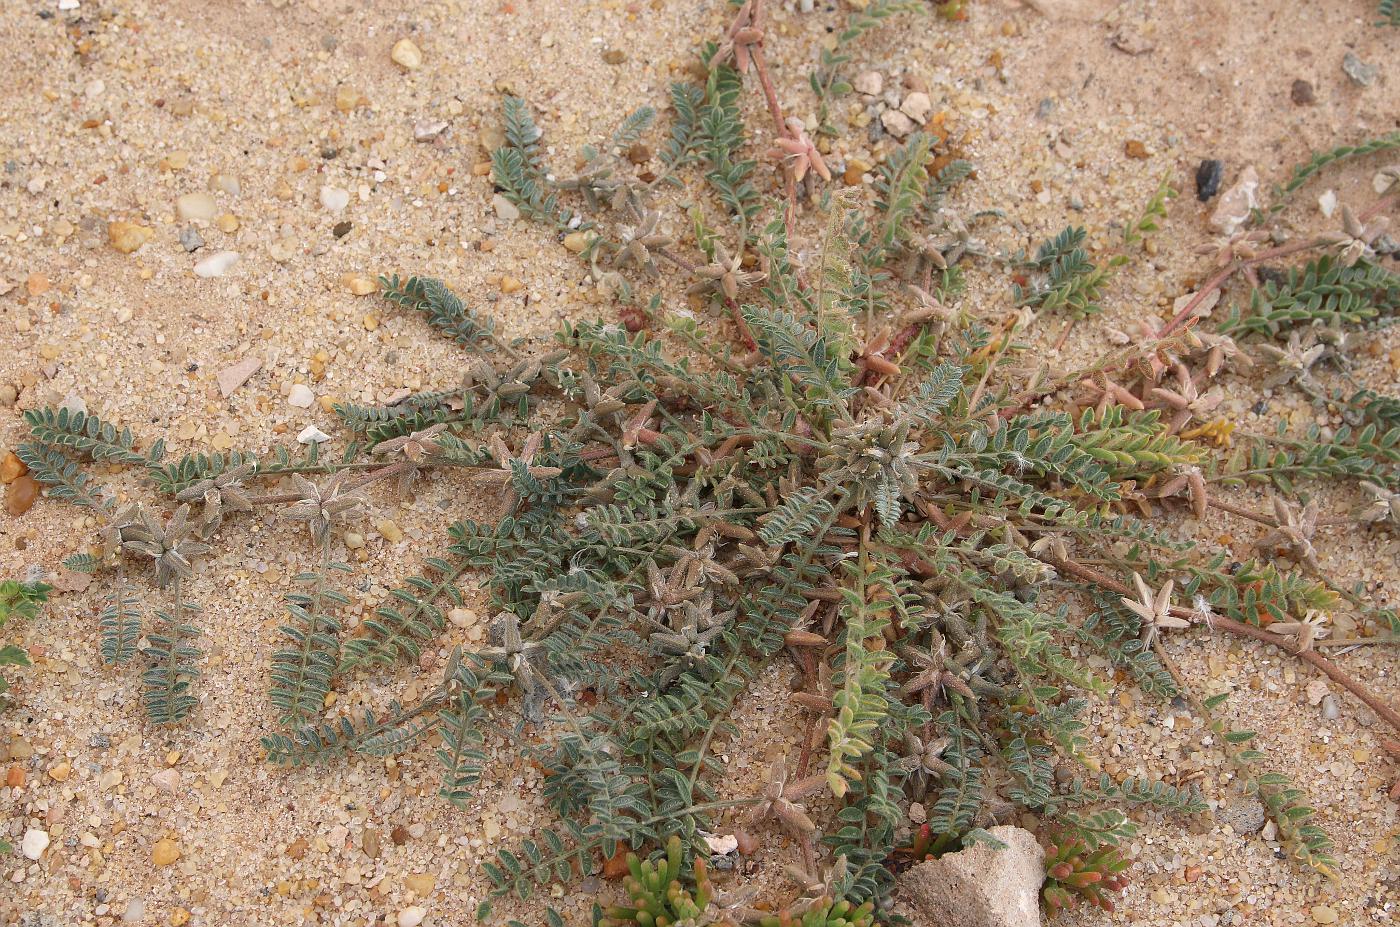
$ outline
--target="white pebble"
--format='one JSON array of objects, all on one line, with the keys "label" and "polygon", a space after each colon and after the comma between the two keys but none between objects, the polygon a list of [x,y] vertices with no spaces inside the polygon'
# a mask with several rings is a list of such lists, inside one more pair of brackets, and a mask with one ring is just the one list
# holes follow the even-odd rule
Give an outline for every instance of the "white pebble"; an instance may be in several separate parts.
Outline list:
[{"label": "white pebble", "polygon": [[310,388],[304,384],[298,383],[291,386],[287,399],[288,403],[294,407],[303,408],[309,408],[315,400],[314,394]]},{"label": "white pebble", "polygon": [[323,432],[313,425],[309,425],[299,433],[297,439],[299,443],[306,445],[314,443],[321,443],[330,440],[330,435]]},{"label": "white pebble", "polygon": [[414,905],[406,908],[400,911],[397,917],[397,923],[398,927],[417,927],[422,923],[426,916],[427,912],[425,908]]},{"label": "white pebble", "polygon": [[165,769],[154,773],[151,777],[152,783],[169,794],[176,794],[181,780],[181,774],[175,769]]},{"label": "white pebble", "polygon": [[349,202],[350,196],[349,192],[343,189],[329,186],[321,186],[320,191],[320,201],[323,207],[333,213],[339,213],[345,209]]},{"label": "white pebble", "polygon": [[33,861],[39,860],[50,843],[50,838],[48,833],[42,830],[31,828],[25,831],[20,844],[21,851],[26,858]]},{"label": "white pebble", "polygon": [[212,254],[196,263],[194,267],[194,272],[198,277],[209,278],[222,276],[240,260],[241,256],[237,251],[220,251]]},{"label": "white pebble", "polygon": [[519,209],[501,194],[494,194],[492,201],[492,205],[497,217],[503,220],[510,221],[520,218],[520,213]]},{"label": "white pebble", "polygon": [[128,902],[122,917],[123,922],[130,923],[139,923],[144,919],[145,913],[145,905],[143,900],[139,898],[135,898]]},{"label": "white pebble", "polygon": [[176,201],[176,208],[178,216],[183,220],[194,220],[211,221],[219,214],[218,205],[210,194],[202,192],[195,192],[178,197]]}]

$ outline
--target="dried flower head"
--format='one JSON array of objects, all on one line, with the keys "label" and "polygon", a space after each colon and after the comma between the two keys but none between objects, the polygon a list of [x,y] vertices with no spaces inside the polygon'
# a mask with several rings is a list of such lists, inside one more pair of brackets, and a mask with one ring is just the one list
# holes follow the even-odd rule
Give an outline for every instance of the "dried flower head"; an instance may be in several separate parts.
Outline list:
[{"label": "dried flower head", "polygon": [[752,0],[747,0],[739,8],[727,31],[725,40],[719,48],[716,59],[722,62],[732,59],[737,70],[742,73],[747,73],[752,63],[751,49],[763,41],[764,34],[755,17]]},{"label": "dried flower head", "polygon": [[283,513],[285,517],[306,522],[314,540],[319,544],[325,543],[334,524],[361,513],[367,506],[367,501],[361,493],[351,491],[347,486],[351,471],[342,469],[319,486],[297,474],[292,476],[301,498]]},{"label": "dried flower head", "polygon": [[1184,629],[1190,626],[1189,621],[1171,615],[1171,598],[1174,587],[1174,580],[1167,580],[1159,590],[1154,592],[1138,573],[1134,573],[1133,579],[1138,595],[1136,600],[1124,597],[1120,600],[1125,607],[1141,619],[1143,641],[1149,644],[1162,629]]},{"label": "dried flower head", "polygon": [[830,182],[832,176],[815,144],[807,134],[805,127],[801,120],[795,117],[789,117],[786,121],[787,135],[776,140],[775,147],[766,152],[769,158],[784,160],[791,171],[795,182],[801,183],[810,170],[825,181]]},{"label": "dried flower head", "polygon": [[1360,487],[1372,497],[1360,514],[1361,520],[1374,523],[1381,522],[1388,522],[1394,526],[1400,527],[1400,492],[1392,491],[1381,485],[1369,482],[1361,482]]},{"label": "dried flower head", "polygon": [[620,267],[630,263],[650,273],[657,273],[652,252],[670,246],[675,240],[661,230],[661,213],[655,209],[642,212],[635,226],[624,227],[620,230],[622,246],[614,258],[614,263]]},{"label": "dried flower head", "polygon": [[722,242],[716,242],[714,260],[709,264],[697,268],[694,274],[701,279],[689,287],[687,292],[692,294],[716,290],[729,300],[737,299],[740,290],[763,282],[768,275],[761,271],[743,272],[742,267],[742,252],[732,258]]},{"label": "dried flower head", "polygon": [[122,545],[125,549],[150,557],[155,562],[157,586],[164,588],[173,578],[184,578],[191,575],[193,559],[208,552],[209,546],[193,539],[196,527],[189,519],[190,505],[180,506],[164,525],[150,512],[141,511],[135,521],[121,531]]},{"label": "dried flower head", "polygon": [[1338,251],[1338,260],[1343,266],[1351,267],[1361,260],[1375,257],[1373,246],[1389,226],[1389,217],[1377,217],[1365,223],[1361,222],[1346,205],[1341,206],[1342,219],[1342,230],[1326,237]]},{"label": "dried flower head", "polygon": [[1268,389],[1296,381],[1310,380],[1312,367],[1321,359],[1327,350],[1326,345],[1319,343],[1312,336],[1305,342],[1299,332],[1295,331],[1290,335],[1286,346],[1281,347],[1273,344],[1263,344],[1258,347],[1261,352],[1260,360],[1272,367],[1273,371],[1265,380],[1263,385]]},{"label": "dried flower head", "polygon": [[1262,550],[1284,550],[1293,558],[1314,568],[1318,566],[1315,549],[1312,540],[1316,531],[1319,513],[1317,499],[1310,500],[1306,506],[1300,508],[1279,497],[1274,497],[1273,504],[1277,527],[1260,539],[1257,546]]},{"label": "dried flower head", "polygon": [[217,531],[226,512],[251,511],[253,506],[243,482],[253,471],[254,465],[244,464],[212,477],[197,481],[176,495],[176,500],[182,502],[203,501],[203,508],[200,532],[202,537],[207,538]]}]

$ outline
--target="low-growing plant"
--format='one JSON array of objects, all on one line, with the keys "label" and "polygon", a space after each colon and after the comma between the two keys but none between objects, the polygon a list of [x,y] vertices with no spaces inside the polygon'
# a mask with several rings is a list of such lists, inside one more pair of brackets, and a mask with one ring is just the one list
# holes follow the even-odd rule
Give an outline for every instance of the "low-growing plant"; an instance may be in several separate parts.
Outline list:
[{"label": "low-growing plant", "polygon": [[[1004,306],[978,312],[961,298],[963,270],[989,254],[947,200],[971,171],[925,132],[890,150],[873,191],[820,192],[831,174],[819,144],[780,107],[765,64],[762,3],[748,0],[723,40],[699,49],[704,80],[673,85],[659,171],[645,176],[621,155],[655,123],[648,107],[582,156],[577,176],[551,167],[526,101],[504,100],[504,144],[491,159],[497,192],[551,234],[572,235],[590,282],[617,304],[617,320],[568,321],[550,348],[512,342],[441,280],[386,275],[383,295],[467,351],[466,371],[391,406],[336,406],[348,440],[342,453],[214,451],[165,462],[165,448],[90,415],[35,409],[20,456],[53,496],[90,509],[101,531],[67,566],[110,579],[111,604],[100,619],[104,663],[140,661],[146,714],[154,724],[182,724],[198,711],[198,607],[182,598],[183,580],[240,517],[273,507],[300,524],[306,561],[270,671],[267,760],[286,767],[401,753],[438,734],[443,796],[463,805],[483,772],[485,737],[533,722],[552,735],[522,750],[545,771],[544,795],[558,822],[482,863],[497,898],[569,881],[630,850],[629,902],[597,910],[606,923],[760,923],[864,927],[885,910],[899,865],[974,844],[1013,808],[1034,812],[1057,835],[1047,904],[1079,894],[1104,904],[1124,861],[1113,850],[1136,829],[1128,811],[1198,814],[1207,806],[1195,788],[1089,772],[1088,704],[1113,689],[1085,657],[1097,653],[1157,699],[1191,695],[1161,641],[1202,625],[1292,652],[1400,727],[1400,715],[1316,650],[1329,611],[1347,603],[1381,631],[1395,631],[1396,617],[1318,570],[1310,537],[1326,517],[1390,527],[1400,518],[1400,433],[1384,396],[1347,403],[1356,431],[1246,436],[1215,416],[1213,381],[1284,333],[1379,323],[1392,315],[1393,274],[1379,267],[1365,209],[1346,234],[1246,255],[1247,241],[1226,242],[1223,270],[1178,315],[1123,347],[1072,371],[1027,367],[1026,327],[1048,310],[1086,319],[1104,308],[1108,267],[1126,268],[1168,211],[1165,180],[1109,262],[1090,257],[1085,230],[1071,227],[1013,265]],[[337,585],[336,540],[370,508],[372,487],[407,495],[425,478],[455,479],[496,508],[456,519],[438,549],[353,631],[340,618],[355,599]],[[778,916],[720,900],[706,870],[707,840],[737,819],[791,838],[809,894]],[[786,654],[798,668],[792,708],[805,714],[800,741],[753,790],[735,781],[720,752],[737,735],[732,711],[762,671]],[[415,700],[357,714],[330,697],[361,677],[426,663],[469,579],[483,578],[492,616],[487,645],[456,650]],[[1304,480],[1357,477],[1375,497],[1362,511],[1330,517],[1282,498],[1271,515],[1233,506],[1212,487],[1266,479],[1288,498]],[[1206,538],[1185,540],[1166,510],[1180,497],[1195,511],[1226,507],[1271,528],[1256,560],[1238,564]],[[872,4],[812,82],[820,98],[839,92],[848,43],[904,4]],[[1207,334],[1193,310],[1237,275],[1259,296]],[[119,507],[90,464],[141,471],[158,501]],[[749,72],[756,76],[778,144],[759,155],[739,101]],[[1335,340],[1277,347],[1284,384],[1301,385]],[[1246,273],[1263,261],[1316,250],[1315,267],[1266,286]],[[1278,817],[1292,817],[1299,797],[1262,778]],[[152,609],[131,565],[144,564],[163,607]],[[1320,850],[1313,831],[1280,829],[1295,845]],[[813,878],[820,856],[839,861],[840,877]],[[916,834],[905,823],[915,801],[928,815]],[[822,214],[821,229],[803,232],[802,211]],[[1247,448],[1245,460],[1220,452],[1232,440]],[[1295,854],[1325,870],[1319,852]]]}]

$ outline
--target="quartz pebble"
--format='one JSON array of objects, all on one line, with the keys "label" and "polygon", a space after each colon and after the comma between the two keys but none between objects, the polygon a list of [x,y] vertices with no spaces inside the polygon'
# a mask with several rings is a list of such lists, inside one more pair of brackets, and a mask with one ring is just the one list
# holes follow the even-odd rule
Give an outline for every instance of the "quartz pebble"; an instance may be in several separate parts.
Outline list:
[{"label": "quartz pebble", "polygon": [[177,841],[167,837],[157,841],[152,848],[151,857],[152,863],[159,868],[171,865],[181,857],[182,851]]},{"label": "quartz pebble", "polygon": [[140,249],[153,235],[153,229],[138,224],[126,221],[115,221],[108,224],[108,231],[109,241],[116,250],[124,254],[132,253]]},{"label": "quartz pebble", "polygon": [[31,828],[25,831],[20,844],[21,853],[29,860],[36,861],[40,859],[50,842],[49,834],[41,829]]},{"label": "quartz pebble", "polygon": [[294,407],[303,408],[309,408],[313,403],[315,399],[314,394],[310,388],[304,384],[298,383],[291,386],[290,390],[287,397],[287,402]]},{"label": "quartz pebble", "polygon": [[905,97],[900,107],[900,111],[918,123],[922,124],[926,122],[932,109],[932,104],[928,94],[921,92],[912,92]]},{"label": "quartz pebble", "polygon": [[914,122],[909,116],[898,110],[886,110],[881,116],[881,122],[887,132],[898,138],[903,138],[914,130]]},{"label": "quartz pebble", "polygon": [[187,253],[192,253],[205,245],[205,242],[197,230],[192,226],[187,226],[178,233],[178,241]]},{"label": "quartz pebble", "polygon": [[398,927],[417,927],[422,923],[425,918],[427,913],[426,909],[420,906],[415,905],[404,908],[397,915],[397,923]]},{"label": "quartz pebble", "polygon": [[501,194],[495,194],[492,199],[492,207],[497,217],[503,220],[510,221],[521,218],[519,209]]},{"label": "quartz pebble", "polygon": [[347,207],[351,196],[348,191],[341,188],[329,186],[321,186],[319,193],[320,204],[331,213],[339,213]]},{"label": "quartz pebble", "polygon": [[410,39],[404,38],[397,41],[391,49],[391,60],[405,70],[410,71],[417,69],[422,63],[422,54],[419,48]]},{"label": "quartz pebble", "polygon": [[309,425],[299,433],[296,440],[303,445],[308,445],[314,443],[321,443],[330,440],[330,435],[323,432],[314,425]]},{"label": "quartz pebble", "polygon": [[374,279],[364,274],[356,273],[347,273],[342,278],[342,284],[353,294],[359,296],[369,295],[377,291],[378,287]]},{"label": "quartz pebble", "polygon": [[225,250],[216,252],[202,259],[194,265],[194,271],[195,275],[204,278],[210,278],[223,276],[240,260],[241,256],[238,252]]},{"label": "quartz pebble", "polygon": [[194,192],[178,197],[176,201],[176,212],[180,219],[188,221],[192,220],[211,221],[219,214],[219,206],[210,194],[203,192]]},{"label": "quartz pebble", "polygon": [[448,123],[444,121],[427,121],[417,123],[414,128],[414,135],[415,141],[422,142],[432,141],[444,132],[448,128]]},{"label": "quartz pebble", "polygon": [[879,97],[883,91],[883,78],[880,73],[872,70],[860,72],[853,80],[853,87],[856,92],[869,97]]}]

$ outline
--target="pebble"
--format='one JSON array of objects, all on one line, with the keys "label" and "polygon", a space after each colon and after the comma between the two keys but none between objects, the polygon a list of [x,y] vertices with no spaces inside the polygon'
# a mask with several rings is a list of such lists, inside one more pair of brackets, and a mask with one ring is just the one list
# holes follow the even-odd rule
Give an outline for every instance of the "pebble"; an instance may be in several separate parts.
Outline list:
[{"label": "pebble", "polygon": [[[347,549],[353,550],[362,549],[365,545],[365,540],[362,534],[348,530],[344,535],[343,539]],[[366,831],[366,841],[369,841],[369,836],[374,831]],[[375,835],[376,847],[378,838]],[[377,854],[369,854],[367,849],[367,854],[372,856]]]},{"label": "pebble", "polygon": [[216,381],[222,395],[225,399],[247,382],[262,367],[262,359],[254,355],[249,355],[234,364],[219,371],[216,375]]},{"label": "pebble", "polygon": [[1322,904],[1313,906],[1309,911],[1315,923],[1320,924],[1332,924],[1338,922],[1338,914],[1334,908],[1329,905]]},{"label": "pebble", "polygon": [[418,122],[414,128],[414,136],[416,142],[429,142],[441,135],[448,128],[448,123],[444,121]]},{"label": "pebble", "polygon": [[152,848],[151,857],[152,863],[158,867],[169,866],[181,858],[182,852],[178,842],[168,837],[157,841]]},{"label": "pebble", "polygon": [[898,138],[903,138],[914,130],[914,123],[906,114],[898,110],[890,109],[881,114],[881,122],[887,132]]},{"label": "pebble", "polygon": [[132,253],[140,249],[154,234],[152,229],[135,223],[124,221],[116,221],[108,224],[108,231],[109,241],[116,250],[124,254]]},{"label": "pebble", "polygon": [[1126,156],[1134,159],[1143,160],[1149,158],[1149,152],[1145,144],[1139,140],[1129,140],[1125,142],[1124,149]]},{"label": "pebble", "polygon": [[1346,75],[1356,84],[1363,87],[1370,86],[1378,75],[1380,69],[1375,65],[1365,63],[1352,51],[1347,51],[1343,58],[1342,68]]},{"label": "pebble", "polygon": [[883,77],[878,71],[868,70],[860,73],[854,78],[852,86],[856,92],[869,97],[879,97],[883,91]]},{"label": "pebble", "polygon": [[331,436],[323,432],[313,425],[309,425],[298,434],[297,438],[298,442],[304,445],[308,445],[314,443],[318,444],[330,440]]},{"label": "pebble", "polygon": [[919,92],[912,92],[905,97],[899,110],[921,125],[926,122],[932,109],[932,103],[927,93]]},{"label": "pebble", "polygon": [[353,294],[359,296],[369,295],[376,292],[378,288],[376,281],[370,276],[360,273],[347,273],[342,278],[342,284]]},{"label": "pebble", "polygon": [[1340,706],[1338,701],[1335,696],[1328,694],[1321,699],[1321,718],[1325,721],[1337,721],[1340,717]]},{"label": "pebble", "polygon": [[205,242],[196,229],[192,226],[187,226],[178,233],[178,240],[181,245],[188,253],[192,253],[205,245]]},{"label": "pebble", "polygon": [[0,461],[0,483],[7,484],[11,483],[28,472],[28,466],[12,451],[8,451]]},{"label": "pebble", "polygon": [[408,71],[416,70],[422,63],[422,54],[419,48],[410,39],[404,38],[397,41],[391,49],[391,60],[402,68]]},{"label": "pebble", "polygon": [[1201,161],[1196,171],[1195,178],[1198,201],[1205,202],[1217,194],[1223,178],[1223,161],[1215,159],[1207,159]]},{"label": "pebble", "polygon": [[8,485],[5,495],[5,501],[7,512],[12,516],[19,516],[25,514],[33,505],[39,496],[41,486],[30,476],[26,474],[16,479]]},{"label": "pebble", "polygon": [[563,244],[566,249],[575,253],[580,253],[586,249],[590,240],[590,236],[586,232],[574,231],[566,235],[563,240]]},{"label": "pebble", "polygon": [[298,383],[291,386],[290,390],[287,397],[287,402],[291,405],[298,408],[309,408],[313,403],[315,399],[314,394],[310,388],[304,384]]},{"label": "pebble", "polygon": [[500,288],[503,293],[508,294],[516,293],[524,288],[524,283],[517,278],[508,275],[501,278]]},{"label": "pebble", "polygon": [[39,860],[50,843],[50,838],[48,833],[42,830],[34,828],[30,828],[25,831],[20,844],[22,854],[31,861]]},{"label": "pebble", "polygon": [[52,285],[48,277],[43,272],[34,272],[29,275],[26,280],[26,291],[31,296],[38,296],[48,291]]},{"label": "pebble", "polygon": [[406,876],[404,880],[405,886],[421,897],[426,898],[431,895],[436,885],[436,877],[430,873],[414,873]]},{"label": "pebble", "polygon": [[223,173],[215,173],[210,176],[208,186],[211,191],[222,192],[231,196],[238,196],[241,192],[241,183],[236,176]]},{"label": "pebble", "polygon": [[204,278],[220,277],[226,274],[241,258],[240,252],[225,250],[213,253],[197,262],[194,267],[195,275]]},{"label": "pebble", "polygon": [[346,189],[329,186],[321,186],[319,194],[320,202],[323,207],[333,213],[340,213],[349,205],[350,194]]},{"label": "pebble", "polygon": [[173,795],[177,793],[181,779],[180,773],[174,769],[168,768],[154,773],[151,777],[152,783],[165,792]]},{"label": "pebble", "polygon": [[134,898],[129,901],[124,910],[122,917],[123,922],[130,923],[139,923],[145,918],[145,904],[143,900],[139,898]]},{"label": "pebble", "polygon": [[55,781],[60,782],[66,782],[71,775],[71,764],[66,761],[63,761],[50,768],[48,772],[49,777]]},{"label": "pebble", "polygon": [[1290,90],[1290,99],[1296,105],[1301,106],[1314,104],[1316,100],[1314,87],[1309,81],[1301,79],[1295,79],[1292,83]]},{"label": "pebble", "polygon": [[353,223],[347,220],[336,223],[332,228],[333,237],[337,239],[343,238],[346,235],[353,229]]},{"label": "pebble", "polygon": [[1235,183],[1220,195],[1217,205],[1209,220],[1211,225],[1219,234],[1227,236],[1233,235],[1248,220],[1252,210],[1258,206],[1257,194],[1260,181],[1256,170],[1252,165],[1244,168]]},{"label": "pebble", "polygon": [[501,194],[495,194],[492,199],[492,207],[497,217],[506,221],[512,221],[520,218],[520,213],[519,209]]},{"label": "pebble", "polygon": [[14,385],[9,383],[0,384],[0,407],[11,407],[17,402],[18,396],[18,391]]},{"label": "pebble", "polygon": [[192,220],[211,221],[219,214],[219,206],[210,194],[203,192],[194,192],[178,197],[176,201],[176,211],[180,219],[188,221]]},{"label": "pebble", "polygon": [[427,914],[426,909],[421,906],[414,905],[404,908],[398,913],[396,922],[399,927],[418,927],[423,921]]}]

